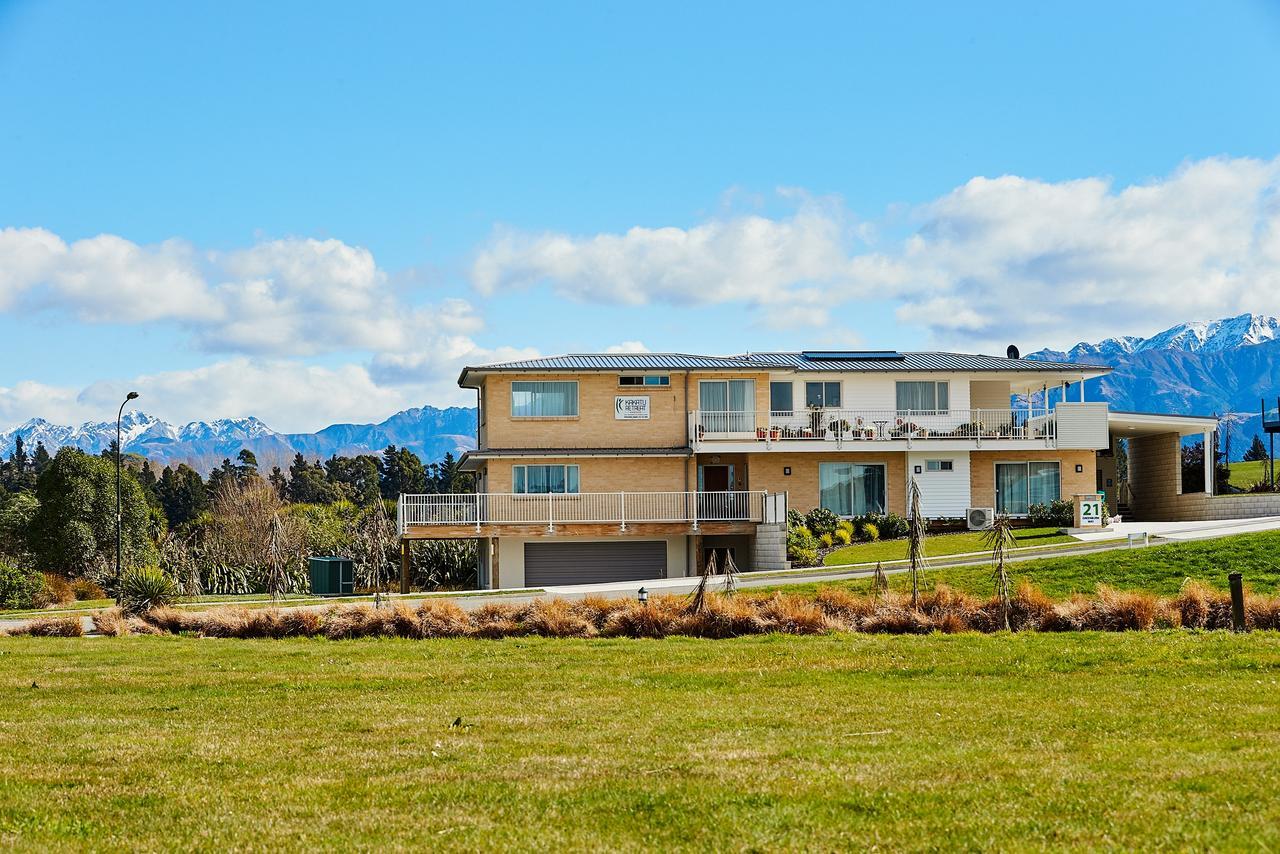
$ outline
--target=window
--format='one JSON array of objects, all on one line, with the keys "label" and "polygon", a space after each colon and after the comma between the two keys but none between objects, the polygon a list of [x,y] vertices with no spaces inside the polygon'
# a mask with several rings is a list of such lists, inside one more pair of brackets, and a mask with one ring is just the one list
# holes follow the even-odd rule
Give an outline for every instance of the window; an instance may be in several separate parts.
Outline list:
[{"label": "window", "polygon": [[954,469],[953,464],[953,460],[926,460],[926,471],[931,472],[952,472]]},{"label": "window", "polygon": [[885,466],[880,464],[866,465],[847,463],[820,463],[819,468],[820,506],[844,517],[857,516],[872,513],[883,513],[886,505],[886,481]]},{"label": "window", "polygon": [[670,385],[670,375],[620,375],[619,380],[619,386],[633,386],[666,387]]},{"label": "window", "polygon": [[793,395],[793,382],[770,382],[770,411],[774,413],[792,413],[794,404]]},{"label": "window", "polygon": [[841,384],[837,382],[806,382],[806,407],[837,408],[841,406]]},{"label": "window", "polygon": [[511,384],[512,399],[511,406],[511,417],[574,417],[578,415],[578,383],[574,381],[542,382],[516,381]]},{"label": "window", "polygon": [[566,493],[575,494],[579,492],[579,467],[575,465],[514,465],[513,470],[513,492],[517,494],[542,494],[553,493],[562,494]]},{"label": "window", "polygon": [[720,381],[700,381],[699,388],[700,427],[708,432],[751,432],[754,428],[754,380],[724,380]]},{"label": "window", "polygon": [[945,413],[949,410],[949,383],[929,381],[898,381],[896,385],[896,401],[898,411],[906,410]]},{"label": "window", "polygon": [[999,513],[1011,515],[1026,515],[1031,505],[1048,503],[1060,499],[1060,481],[1059,462],[1028,462],[1024,463],[996,463],[996,509]]}]

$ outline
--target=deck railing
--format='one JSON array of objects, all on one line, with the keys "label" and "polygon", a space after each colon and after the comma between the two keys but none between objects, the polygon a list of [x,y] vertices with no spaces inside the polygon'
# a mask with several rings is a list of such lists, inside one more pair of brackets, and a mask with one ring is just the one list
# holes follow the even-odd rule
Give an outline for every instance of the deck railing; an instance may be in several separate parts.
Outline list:
[{"label": "deck railing", "polygon": [[402,535],[411,526],[474,526],[478,529],[485,524],[538,525],[551,529],[564,524],[617,524],[624,530],[629,523],[687,523],[696,527],[700,522],[762,522],[765,514],[766,493],[754,491],[724,492],[632,492],[521,494],[498,493],[401,495],[399,500],[398,527]]},{"label": "deck railing", "polygon": [[1056,417],[1051,409],[879,410],[835,408],[814,408],[805,410],[757,412],[694,411],[690,416],[690,430],[696,442],[725,440],[730,441],[791,442],[816,441],[862,442],[946,440],[1019,439],[1055,439]]}]

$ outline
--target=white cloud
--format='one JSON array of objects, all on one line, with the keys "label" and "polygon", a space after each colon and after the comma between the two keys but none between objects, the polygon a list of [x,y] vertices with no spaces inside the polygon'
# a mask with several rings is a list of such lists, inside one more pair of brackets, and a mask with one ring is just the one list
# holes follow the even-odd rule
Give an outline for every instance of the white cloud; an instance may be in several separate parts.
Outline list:
[{"label": "white cloud", "polygon": [[767,329],[823,327],[833,309],[865,297],[899,302],[898,322],[925,328],[937,346],[985,349],[1016,341],[1027,347],[1067,344],[1117,333],[1146,334],[1176,322],[1251,311],[1280,312],[1280,160],[1213,158],[1187,164],[1161,180],[1118,188],[1102,177],[1049,183],[1015,176],[976,178],[914,211],[918,229],[906,238],[876,251],[866,251],[865,240],[883,241],[884,227],[854,221],[838,204],[789,192],[782,195],[800,200],[794,216],[774,219],[756,215],[714,219],[686,229],[635,227],[623,233],[579,236],[498,231],[480,250],[471,269],[475,286],[485,294],[547,282],[557,294],[598,304],[745,304],[760,309],[759,326]]},{"label": "white cloud", "polygon": [[627,340],[606,347],[605,353],[646,353],[650,352],[649,348],[642,342],[637,340]]},{"label": "white cloud", "polygon": [[786,305],[814,286],[858,286],[851,276],[850,251],[857,237],[840,207],[833,202],[801,198],[794,216],[777,219],[756,215],[717,219],[685,229],[635,227],[624,233],[577,237],[563,234],[531,235],[500,228],[478,253],[472,266],[472,280],[479,292],[487,294],[549,282],[557,293],[580,301],[633,305],[655,302],[686,305],[739,301],[757,305]]}]

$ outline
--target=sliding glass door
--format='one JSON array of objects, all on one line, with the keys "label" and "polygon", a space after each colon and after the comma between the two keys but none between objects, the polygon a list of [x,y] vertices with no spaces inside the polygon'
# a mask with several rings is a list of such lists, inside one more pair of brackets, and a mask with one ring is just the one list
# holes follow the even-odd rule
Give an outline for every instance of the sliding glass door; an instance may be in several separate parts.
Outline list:
[{"label": "sliding glass door", "polygon": [[820,506],[840,516],[848,517],[884,512],[886,503],[886,467],[880,464],[822,463],[819,467]]},{"label": "sliding glass door", "polygon": [[1037,504],[1047,504],[1060,498],[1060,470],[1058,462],[1021,462],[1017,463],[997,463],[995,475],[996,495],[996,509],[998,513],[1016,516],[1027,515],[1031,506]]},{"label": "sliding glass door", "polygon": [[699,393],[700,425],[704,431],[715,433],[749,433],[754,431],[755,420],[754,407],[754,380],[718,380],[699,382]]}]

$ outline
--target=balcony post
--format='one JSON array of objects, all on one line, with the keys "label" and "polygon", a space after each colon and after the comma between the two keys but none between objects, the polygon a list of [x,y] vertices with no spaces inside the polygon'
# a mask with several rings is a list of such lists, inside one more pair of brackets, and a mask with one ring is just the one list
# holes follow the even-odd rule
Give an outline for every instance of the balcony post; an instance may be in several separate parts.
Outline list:
[{"label": "balcony post", "polygon": [[547,529],[549,533],[554,531],[553,510],[553,493],[547,492],[548,502],[548,511],[547,515],[548,523]]},{"label": "balcony post", "polygon": [[699,527],[698,524],[698,507],[699,493],[695,491],[692,495],[692,514],[693,530],[697,531]]},{"label": "balcony post", "polygon": [[619,492],[620,512],[620,528],[622,531],[626,531],[625,501],[625,492]]}]

